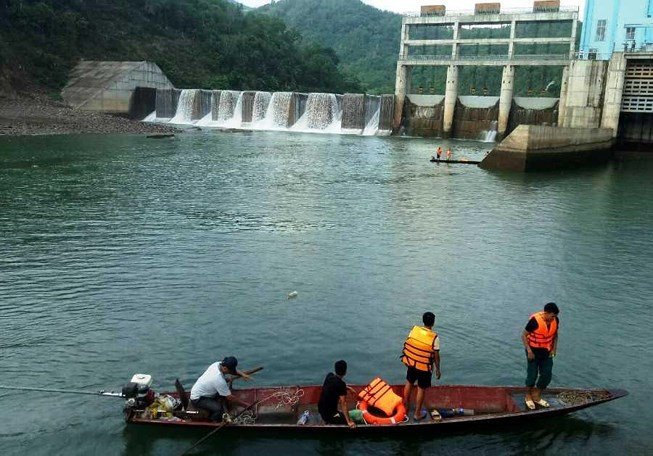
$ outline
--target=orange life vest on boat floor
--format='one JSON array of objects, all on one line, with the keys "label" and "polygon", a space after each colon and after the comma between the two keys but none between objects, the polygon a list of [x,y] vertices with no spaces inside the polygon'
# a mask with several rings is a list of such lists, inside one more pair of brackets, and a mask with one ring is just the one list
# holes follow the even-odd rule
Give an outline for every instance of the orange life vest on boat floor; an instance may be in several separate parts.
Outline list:
[{"label": "orange life vest on boat floor", "polygon": [[[379,377],[377,377],[365,388],[358,395],[361,400],[357,407],[363,412],[363,417],[366,422],[370,424],[395,424],[403,422],[406,416],[406,410],[403,404],[402,398],[393,391],[392,387]],[[382,412],[387,416],[378,416],[371,413],[367,408],[374,407]]]},{"label": "orange life vest on boat floor", "polygon": [[433,346],[437,333],[424,327],[414,326],[405,341],[401,359],[404,364],[409,367],[414,367],[418,370],[423,371],[432,371],[432,366],[434,359],[435,351]]},{"label": "orange life vest on boat floor", "polygon": [[553,343],[557,332],[557,320],[553,319],[548,325],[544,318],[544,312],[538,312],[530,316],[535,319],[538,324],[538,326],[535,331],[528,333],[528,342],[530,347],[535,348],[543,348],[551,351],[553,347]]}]

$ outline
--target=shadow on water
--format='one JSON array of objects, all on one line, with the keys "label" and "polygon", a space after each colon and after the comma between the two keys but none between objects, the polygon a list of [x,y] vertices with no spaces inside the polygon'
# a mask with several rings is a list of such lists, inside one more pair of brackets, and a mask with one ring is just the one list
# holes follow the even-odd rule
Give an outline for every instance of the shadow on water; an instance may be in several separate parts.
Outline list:
[{"label": "shadow on water", "polygon": [[[489,454],[498,452],[515,454],[562,451],[567,444],[582,445],[595,436],[608,437],[616,431],[612,425],[597,423],[576,417],[563,417],[540,420],[522,425],[512,426],[507,430],[504,425],[492,425],[473,432],[458,431],[445,435],[412,434],[401,436],[368,436],[364,437],[328,436],[320,437],[297,434],[293,437],[259,437],[252,433],[231,432],[217,433],[189,454],[206,455],[214,454],[229,455],[252,454],[260,451],[270,455],[295,453],[327,455],[353,454],[398,455],[431,454],[435,451],[451,454],[467,454],[480,451]],[[211,431],[196,429],[166,429],[132,425],[125,427],[123,433],[124,455],[177,455],[187,450]]]}]

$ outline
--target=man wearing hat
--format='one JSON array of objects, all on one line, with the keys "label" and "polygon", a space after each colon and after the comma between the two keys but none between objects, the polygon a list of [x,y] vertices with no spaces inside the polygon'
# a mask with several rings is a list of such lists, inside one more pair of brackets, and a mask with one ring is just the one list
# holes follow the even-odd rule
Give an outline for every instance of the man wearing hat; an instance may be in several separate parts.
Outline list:
[{"label": "man wearing hat", "polygon": [[191,404],[199,410],[206,410],[209,414],[210,419],[214,421],[222,421],[222,417],[225,410],[225,400],[232,404],[240,405],[247,408],[250,405],[234,396],[231,392],[228,382],[223,375],[228,374],[242,377],[246,380],[251,379],[248,375],[236,369],[238,362],[236,358],[232,356],[227,356],[220,362],[216,362],[209,366],[192,387],[190,397]]}]

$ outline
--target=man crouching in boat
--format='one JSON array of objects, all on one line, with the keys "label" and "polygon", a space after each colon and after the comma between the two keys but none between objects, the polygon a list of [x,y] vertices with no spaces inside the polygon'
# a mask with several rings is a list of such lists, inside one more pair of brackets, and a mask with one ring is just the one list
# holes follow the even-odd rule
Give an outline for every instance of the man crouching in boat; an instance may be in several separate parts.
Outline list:
[{"label": "man crouching in boat", "polygon": [[[342,378],[346,375],[347,369],[347,364],[345,360],[340,360],[335,363],[335,373],[328,373],[325,379],[318,404],[318,410],[323,420],[327,424],[346,424],[351,428],[355,428],[355,424],[350,417],[348,413],[346,401],[347,391],[348,387]],[[342,411],[337,410],[339,405]]]},{"label": "man crouching in boat", "polygon": [[190,397],[190,401],[195,408],[209,412],[210,419],[217,422],[222,421],[225,410],[225,400],[229,403],[247,407],[251,405],[239,399],[232,394],[224,375],[229,374],[239,376],[247,380],[251,380],[248,375],[236,369],[237,363],[237,359],[232,356],[227,356],[220,362],[216,362],[209,366],[192,387]]}]

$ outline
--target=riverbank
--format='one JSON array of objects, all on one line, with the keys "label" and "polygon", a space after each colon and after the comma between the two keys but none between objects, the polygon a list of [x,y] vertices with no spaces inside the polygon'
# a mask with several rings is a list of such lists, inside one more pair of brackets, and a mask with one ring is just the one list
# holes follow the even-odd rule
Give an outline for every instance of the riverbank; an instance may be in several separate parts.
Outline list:
[{"label": "riverbank", "polygon": [[40,135],[86,133],[174,133],[180,130],[169,126],[145,123],[107,114],[75,110],[63,103],[52,99],[46,95],[37,93],[28,95],[21,94],[7,97],[0,96],[0,135],[18,136],[23,135]]}]

